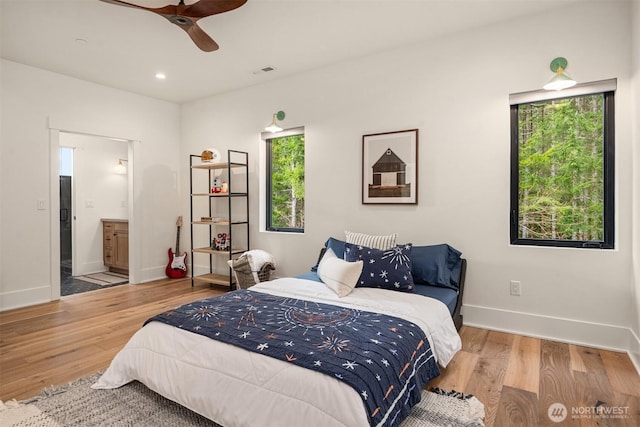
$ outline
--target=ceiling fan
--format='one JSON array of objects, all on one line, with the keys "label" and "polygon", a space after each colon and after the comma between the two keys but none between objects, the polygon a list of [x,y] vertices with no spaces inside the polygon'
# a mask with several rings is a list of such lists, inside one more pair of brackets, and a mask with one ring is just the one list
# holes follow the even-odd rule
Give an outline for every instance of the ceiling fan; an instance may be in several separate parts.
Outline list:
[{"label": "ceiling fan", "polygon": [[198,47],[205,52],[216,51],[219,47],[217,43],[196,24],[198,20],[205,17],[226,12],[237,8],[245,4],[247,0],[200,0],[192,4],[187,5],[181,0],[178,5],[169,5],[158,8],[151,8],[134,4],[119,0],[101,0],[103,2],[140,9],[156,13],[184,30]]}]

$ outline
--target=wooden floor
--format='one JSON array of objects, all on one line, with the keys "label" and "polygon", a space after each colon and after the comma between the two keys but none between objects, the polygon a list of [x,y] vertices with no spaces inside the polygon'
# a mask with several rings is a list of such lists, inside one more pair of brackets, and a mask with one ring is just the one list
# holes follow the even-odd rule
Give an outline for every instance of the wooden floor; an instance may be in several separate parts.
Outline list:
[{"label": "wooden floor", "polygon": [[[640,426],[640,378],[626,354],[589,348],[464,326],[461,331],[463,347],[443,373],[429,385],[473,394],[485,404],[486,426]],[[23,399],[36,395],[42,389],[51,385],[61,385],[107,367],[113,357],[149,316],[190,301],[220,294],[224,290],[205,286],[190,287],[190,280],[165,280],[141,285],[124,285],[66,297],[56,302],[0,313],[0,400]],[[565,405],[567,418],[561,423],[554,423],[547,413],[553,404]]]}]

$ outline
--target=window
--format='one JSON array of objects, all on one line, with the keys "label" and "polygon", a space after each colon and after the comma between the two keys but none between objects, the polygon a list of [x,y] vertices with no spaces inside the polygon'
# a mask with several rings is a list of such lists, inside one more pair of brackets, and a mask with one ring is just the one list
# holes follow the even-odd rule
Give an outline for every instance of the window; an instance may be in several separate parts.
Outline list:
[{"label": "window", "polygon": [[303,233],[304,227],[305,168],[305,145],[304,128],[296,128],[277,133],[270,134],[265,138],[266,146],[266,226],[267,231],[294,232]]},{"label": "window", "polygon": [[540,91],[511,95],[511,213],[510,230],[511,244],[526,245],[614,249],[614,95],[616,79],[581,85],[559,92]]}]

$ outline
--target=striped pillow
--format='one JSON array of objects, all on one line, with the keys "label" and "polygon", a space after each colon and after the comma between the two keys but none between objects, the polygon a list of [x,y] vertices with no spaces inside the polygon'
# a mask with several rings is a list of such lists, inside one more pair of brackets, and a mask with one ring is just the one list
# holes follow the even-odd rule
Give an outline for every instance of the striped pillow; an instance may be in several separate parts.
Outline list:
[{"label": "striped pillow", "polygon": [[396,246],[396,233],[384,236],[377,236],[361,233],[357,233],[349,231],[345,231],[346,243],[349,243],[374,249],[385,250]]}]

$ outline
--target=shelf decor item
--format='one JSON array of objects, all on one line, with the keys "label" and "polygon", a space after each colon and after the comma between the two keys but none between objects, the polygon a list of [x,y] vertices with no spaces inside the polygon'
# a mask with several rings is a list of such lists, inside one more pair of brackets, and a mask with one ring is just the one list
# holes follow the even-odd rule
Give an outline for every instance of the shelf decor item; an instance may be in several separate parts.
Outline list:
[{"label": "shelf decor item", "polygon": [[201,161],[204,163],[217,163],[222,162],[222,157],[220,151],[214,148],[208,148],[204,150],[203,150],[201,154]]},{"label": "shelf decor item", "polygon": [[212,241],[211,248],[218,251],[228,251],[231,246],[231,241],[230,236],[226,233],[219,233],[216,238]]},{"label": "shelf decor item", "polygon": [[213,179],[211,191],[213,193],[219,193],[221,192],[222,184],[222,180],[218,177],[216,177]]},{"label": "shelf decor item", "polygon": [[418,204],[418,129],[363,135],[362,176],[362,204]]}]

